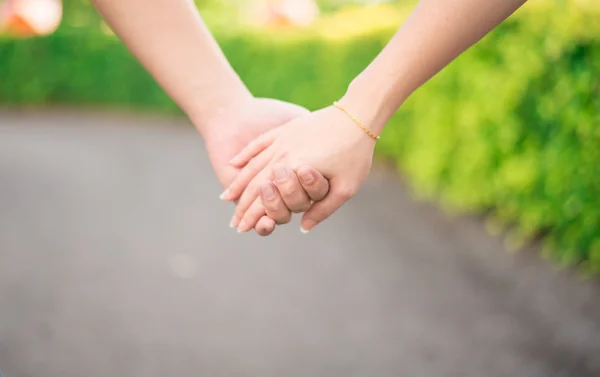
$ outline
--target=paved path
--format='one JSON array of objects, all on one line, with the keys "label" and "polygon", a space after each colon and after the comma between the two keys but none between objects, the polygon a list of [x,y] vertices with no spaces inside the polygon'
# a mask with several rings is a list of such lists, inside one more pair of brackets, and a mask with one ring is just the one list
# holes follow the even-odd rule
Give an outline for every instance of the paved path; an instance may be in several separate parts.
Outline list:
[{"label": "paved path", "polygon": [[479,221],[447,218],[432,206],[411,201],[403,186],[391,175],[374,172],[360,194],[324,225],[309,235],[301,235],[296,224],[281,228],[270,239],[238,234],[227,227],[232,208],[216,199],[220,190],[214,180],[200,138],[178,120],[54,112],[34,113],[0,112],[0,369],[5,377],[185,376],[216,377],[518,377],[600,376],[600,288],[597,283],[579,281],[568,272],[554,270],[531,251],[511,256],[503,251],[501,240],[486,235]]}]

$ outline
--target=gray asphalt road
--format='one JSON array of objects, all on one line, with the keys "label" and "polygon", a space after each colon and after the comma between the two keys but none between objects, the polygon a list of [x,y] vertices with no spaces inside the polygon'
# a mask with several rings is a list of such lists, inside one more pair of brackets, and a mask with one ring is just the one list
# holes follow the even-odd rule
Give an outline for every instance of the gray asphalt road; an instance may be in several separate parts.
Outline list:
[{"label": "gray asphalt road", "polygon": [[262,239],[252,234],[239,235],[227,227],[232,208],[217,199],[220,190],[213,177],[200,138],[179,120],[62,112],[25,113],[0,111],[0,369],[5,377],[185,376],[230,377],[433,377],[519,377],[600,376],[600,288],[597,283],[579,281],[568,272],[555,270],[532,252],[511,255],[503,251],[501,240],[487,236],[478,220],[448,218],[431,206],[414,202],[394,176],[375,171],[358,196],[312,234],[301,235],[296,224],[280,228],[273,237]]}]

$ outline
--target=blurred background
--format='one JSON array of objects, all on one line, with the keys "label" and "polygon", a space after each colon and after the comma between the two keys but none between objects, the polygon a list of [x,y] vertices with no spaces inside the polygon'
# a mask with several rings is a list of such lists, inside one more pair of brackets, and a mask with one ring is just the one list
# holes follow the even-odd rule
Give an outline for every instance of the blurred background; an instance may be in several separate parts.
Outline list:
[{"label": "blurred background", "polygon": [[[445,209],[479,211],[489,215],[491,228],[510,229],[510,248],[517,248],[543,234],[547,252],[566,264],[583,262],[591,272],[600,272],[600,217],[599,206],[600,173],[598,77],[598,4],[590,0],[554,1],[534,0],[425,86],[403,108],[387,129],[378,149],[379,155],[395,161],[420,196],[440,199]],[[413,1],[339,0],[248,0],[228,1],[195,1],[232,63],[255,95],[279,98],[317,110],[342,94],[349,82],[379,52],[414,5]],[[3,36],[0,40],[0,103],[6,106],[66,105],[91,107],[130,108],[145,112],[176,113],[177,109],[120,43],[87,0],[18,0],[3,4]],[[47,35],[26,39],[17,37]]]},{"label": "blurred background", "polygon": [[[301,237],[295,227],[283,227],[267,240],[237,235],[221,225],[229,222],[229,210],[216,200],[219,190],[198,136],[182,117],[181,112],[134,59],[87,0],[0,0],[0,372],[7,376],[153,375],[250,376],[529,376],[600,376],[600,310],[596,280],[581,281],[578,277],[600,274],[600,3],[594,0],[533,0],[419,90],[395,115],[376,148],[379,164],[359,195],[309,238]],[[409,0],[201,0],[196,5],[237,72],[256,96],[273,97],[315,109],[329,105],[377,54],[417,3]]]}]

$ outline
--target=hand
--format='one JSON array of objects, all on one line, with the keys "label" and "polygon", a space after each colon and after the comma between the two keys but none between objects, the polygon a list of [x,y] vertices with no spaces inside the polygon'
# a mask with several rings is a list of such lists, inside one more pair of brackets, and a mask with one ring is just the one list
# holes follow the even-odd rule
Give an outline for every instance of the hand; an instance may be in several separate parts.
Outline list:
[{"label": "hand", "polygon": [[283,126],[267,133],[256,139],[231,161],[232,166],[244,167],[226,191],[225,200],[239,200],[234,217],[240,224],[240,231],[247,231],[266,213],[258,196],[258,189],[267,182],[278,179],[282,164],[291,166],[294,170],[308,165],[322,173],[330,181],[330,192],[323,200],[314,204],[304,215],[302,219],[301,229],[306,232],[328,217],[355,194],[367,176],[371,168],[375,142],[346,115],[338,109],[332,106],[295,119]]},{"label": "hand", "polygon": [[[218,180],[224,188],[231,182],[240,170],[229,163],[230,159],[238,153],[253,140],[262,134],[286,123],[295,118],[309,113],[306,109],[292,104],[270,99],[261,99],[250,97],[236,102],[204,121],[202,125],[196,124],[198,129],[202,131],[209,157]],[[283,193],[291,191],[304,195],[300,203],[284,199],[279,190],[275,190],[275,195],[268,201],[271,211],[255,223],[256,232],[260,235],[269,235],[274,229],[276,223],[284,223],[289,220],[290,210],[282,205],[288,203],[294,211],[294,205],[308,207],[311,199],[315,201],[322,199],[329,189],[329,183],[319,172],[307,166],[306,174],[313,177],[312,181],[300,184],[297,177],[291,177],[291,183],[281,187]]]},{"label": "hand", "polygon": [[[278,172],[275,181],[265,181],[259,187],[260,198],[262,199],[262,203],[258,203],[261,209],[261,213],[265,213],[268,217],[277,221],[277,224],[283,224],[288,223],[291,219],[291,213],[299,213],[307,211],[311,205],[311,200],[317,202],[323,199],[327,194],[329,190],[329,182],[316,170],[308,166],[303,166],[295,171],[289,166],[284,164],[280,164],[274,169]],[[250,230],[253,226],[248,226],[244,223],[240,224],[235,215],[231,222],[232,227],[238,227],[238,232]]]}]

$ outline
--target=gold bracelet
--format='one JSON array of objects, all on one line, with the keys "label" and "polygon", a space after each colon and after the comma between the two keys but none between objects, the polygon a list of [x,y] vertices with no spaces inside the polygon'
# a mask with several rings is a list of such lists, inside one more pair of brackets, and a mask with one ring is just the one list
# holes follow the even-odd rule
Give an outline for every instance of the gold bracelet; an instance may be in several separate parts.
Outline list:
[{"label": "gold bracelet", "polygon": [[334,101],[333,104],[334,106],[343,112],[351,119],[366,133],[372,138],[376,141],[380,139],[380,137],[372,132],[366,127],[355,117],[348,111],[343,107],[336,101]]}]

